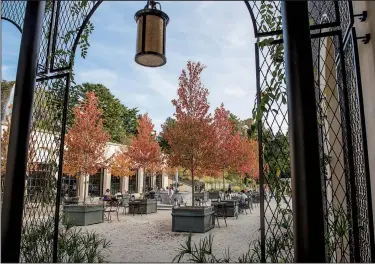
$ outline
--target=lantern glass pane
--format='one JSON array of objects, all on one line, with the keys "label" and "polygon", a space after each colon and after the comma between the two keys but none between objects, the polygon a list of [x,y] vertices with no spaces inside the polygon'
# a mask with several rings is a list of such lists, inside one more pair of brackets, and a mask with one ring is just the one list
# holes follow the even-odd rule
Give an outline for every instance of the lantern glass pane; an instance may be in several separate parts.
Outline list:
[{"label": "lantern glass pane", "polygon": [[142,44],[143,40],[142,36],[143,28],[143,17],[139,17],[138,21],[137,22],[138,27],[137,30],[137,44],[136,53],[138,53],[142,51]]},{"label": "lantern glass pane", "polygon": [[146,52],[150,51],[165,55],[163,53],[164,42],[163,44],[164,34],[163,19],[157,16],[152,15],[148,15],[147,17],[146,15],[146,29],[145,42],[146,40],[145,46],[145,50]]}]

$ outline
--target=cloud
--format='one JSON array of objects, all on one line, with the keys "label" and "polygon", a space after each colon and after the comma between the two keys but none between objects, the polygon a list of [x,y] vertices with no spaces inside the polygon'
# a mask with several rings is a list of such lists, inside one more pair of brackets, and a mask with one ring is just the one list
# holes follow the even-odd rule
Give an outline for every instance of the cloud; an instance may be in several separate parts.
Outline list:
[{"label": "cloud", "polygon": [[237,87],[233,87],[235,88],[225,88],[224,93],[228,95],[240,98],[244,96],[248,93],[245,89]]},{"label": "cloud", "polygon": [[140,106],[145,107],[147,108],[149,105],[149,95],[145,94],[135,94],[133,95],[135,100]]},{"label": "cloud", "polygon": [[116,86],[117,82],[117,73],[113,71],[106,69],[92,69],[94,70],[82,71],[78,72],[78,83],[86,82],[95,83],[100,83],[108,87],[109,88],[113,88]]},{"label": "cloud", "polygon": [[16,71],[17,71],[16,67],[7,65],[2,65],[1,70],[1,79],[4,80],[11,81],[16,79]]}]

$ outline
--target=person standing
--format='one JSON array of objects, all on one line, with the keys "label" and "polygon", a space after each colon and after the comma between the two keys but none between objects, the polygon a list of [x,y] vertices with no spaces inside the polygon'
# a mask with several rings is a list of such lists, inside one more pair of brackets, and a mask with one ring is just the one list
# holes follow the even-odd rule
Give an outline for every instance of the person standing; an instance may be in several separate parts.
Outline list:
[{"label": "person standing", "polygon": [[230,183],[228,186],[228,194],[231,194],[232,190],[232,186]]}]

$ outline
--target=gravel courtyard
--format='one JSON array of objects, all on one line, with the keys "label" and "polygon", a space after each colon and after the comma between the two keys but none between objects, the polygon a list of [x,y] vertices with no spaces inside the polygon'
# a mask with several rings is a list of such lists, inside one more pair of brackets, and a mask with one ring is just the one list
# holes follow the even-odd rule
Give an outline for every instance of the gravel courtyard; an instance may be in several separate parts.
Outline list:
[{"label": "gravel courtyard", "polygon": [[[188,235],[187,233],[176,233],[171,231],[172,222],[171,217],[171,211],[164,211],[160,210],[156,213],[147,215],[127,215],[119,214],[119,221],[113,217],[113,221],[85,227],[89,230],[94,230],[102,236],[111,241],[112,244],[110,248],[111,252],[108,256],[108,262],[171,262],[176,255],[181,243],[184,243]],[[223,219],[219,219],[221,228],[216,227],[205,234],[193,234],[193,241],[198,242],[200,238],[203,238],[210,233],[214,235],[214,252],[218,257],[222,257],[223,251],[229,247],[232,258],[236,258],[248,250],[248,244],[259,236],[260,218],[260,209],[257,205],[251,214],[241,214],[238,219],[232,218],[227,219],[228,226],[226,228]]]}]

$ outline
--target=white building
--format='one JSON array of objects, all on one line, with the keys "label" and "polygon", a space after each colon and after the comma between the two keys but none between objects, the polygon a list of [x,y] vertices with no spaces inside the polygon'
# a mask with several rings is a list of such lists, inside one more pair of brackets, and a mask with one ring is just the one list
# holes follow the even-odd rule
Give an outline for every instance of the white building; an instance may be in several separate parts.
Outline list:
[{"label": "white building", "polygon": [[[152,175],[144,175],[144,171],[140,169],[136,171],[136,175],[131,177],[122,177],[112,176],[109,168],[102,168],[94,175],[87,176],[86,179],[79,177],[71,177],[66,175],[62,175],[62,182],[61,195],[78,196],[82,200],[86,191],[86,197],[100,197],[109,188],[112,194],[119,192],[123,193],[127,192],[132,193],[142,193],[145,186],[145,191],[150,187],[157,187],[159,188],[168,186],[170,182],[166,173]],[[58,179],[59,151],[59,134],[55,134],[47,131],[37,130],[30,133],[31,142],[33,142],[34,155],[32,155],[33,170],[27,178],[27,182],[28,190],[44,188],[53,181],[47,183],[46,179]],[[108,142],[105,152],[105,158],[109,158],[123,147],[124,145]],[[1,134],[8,127],[3,123],[1,126]],[[86,189],[83,183],[86,182]],[[29,195],[33,192],[29,190]]]}]

